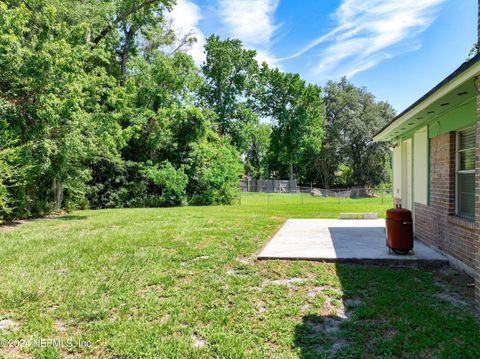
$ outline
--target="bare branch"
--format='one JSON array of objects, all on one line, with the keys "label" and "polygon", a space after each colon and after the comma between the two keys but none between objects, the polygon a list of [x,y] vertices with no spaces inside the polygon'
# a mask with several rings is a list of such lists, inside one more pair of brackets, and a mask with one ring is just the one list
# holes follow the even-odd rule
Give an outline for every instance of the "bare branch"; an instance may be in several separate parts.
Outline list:
[{"label": "bare branch", "polygon": [[188,50],[188,46],[190,46],[197,41],[196,37],[194,35],[193,31],[189,31],[188,33],[183,36],[182,37],[178,42],[178,44],[168,55],[172,55],[181,50],[184,48]]}]

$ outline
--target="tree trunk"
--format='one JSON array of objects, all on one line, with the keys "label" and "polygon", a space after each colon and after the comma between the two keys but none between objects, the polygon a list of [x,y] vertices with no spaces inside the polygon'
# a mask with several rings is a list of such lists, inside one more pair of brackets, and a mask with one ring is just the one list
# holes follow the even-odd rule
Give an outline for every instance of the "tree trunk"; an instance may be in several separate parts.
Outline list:
[{"label": "tree trunk", "polygon": [[123,86],[125,85],[127,70],[127,64],[129,56],[129,52],[131,48],[133,41],[134,35],[134,31],[131,26],[130,28],[127,32],[126,27],[124,27],[125,39],[125,41],[121,49],[120,55],[121,59],[121,72],[120,85]]},{"label": "tree trunk", "polygon": [[55,205],[55,209],[58,210],[62,208],[63,199],[64,193],[64,189],[63,184],[59,181],[55,179],[54,182],[54,193]]},{"label": "tree trunk", "polygon": [[84,42],[86,43],[90,43],[91,41],[91,29],[89,28],[87,28],[84,34]]},{"label": "tree trunk", "polygon": [[294,178],[293,169],[293,161],[292,156],[290,156],[289,167],[289,191],[292,192],[292,187]]}]

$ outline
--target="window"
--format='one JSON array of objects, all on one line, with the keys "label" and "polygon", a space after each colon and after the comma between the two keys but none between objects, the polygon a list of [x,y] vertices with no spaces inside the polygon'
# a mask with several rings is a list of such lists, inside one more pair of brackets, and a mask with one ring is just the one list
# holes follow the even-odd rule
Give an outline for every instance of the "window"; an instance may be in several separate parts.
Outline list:
[{"label": "window", "polygon": [[457,132],[456,149],[456,214],[463,217],[474,218],[475,212],[475,167],[476,145],[476,139],[475,128],[469,128],[464,130]]}]

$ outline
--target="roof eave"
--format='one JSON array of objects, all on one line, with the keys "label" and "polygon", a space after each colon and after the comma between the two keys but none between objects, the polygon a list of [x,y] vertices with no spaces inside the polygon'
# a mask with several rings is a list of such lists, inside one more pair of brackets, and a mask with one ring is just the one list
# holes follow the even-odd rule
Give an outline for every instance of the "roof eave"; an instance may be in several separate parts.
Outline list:
[{"label": "roof eave", "polygon": [[463,64],[456,70],[418,100],[397,116],[374,136],[373,139],[376,142],[387,141],[386,136],[397,128],[403,125],[408,121],[440,98],[446,95],[467,81],[479,75],[480,73],[480,54],[477,54],[475,57]]}]

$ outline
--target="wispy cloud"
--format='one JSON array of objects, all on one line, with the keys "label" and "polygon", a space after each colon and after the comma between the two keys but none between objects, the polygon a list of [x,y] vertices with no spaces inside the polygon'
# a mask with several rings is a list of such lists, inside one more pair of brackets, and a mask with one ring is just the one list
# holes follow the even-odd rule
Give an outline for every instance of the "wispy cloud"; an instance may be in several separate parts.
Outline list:
[{"label": "wispy cloud", "polygon": [[191,47],[188,52],[197,64],[201,64],[205,60],[204,47],[206,41],[203,32],[198,28],[198,24],[202,17],[200,7],[193,2],[188,0],[177,0],[175,5],[169,15],[172,22],[172,26],[174,30],[183,35],[191,33],[195,36],[197,41]]},{"label": "wispy cloud", "polygon": [[277,60],[270,51],[273,37],[275,32],[280,25],[275,23],[274,14],[278,6],[279,0],[218,0],[219,17],[224,26],[226,31],[231,37],[241,39],[246,48],[252,48],[257,50],[257,60],[266,62],[272,65],[276,64]]},{"label": "wispy cloud", "polygon": [[[276,66],[285,61],[309,55],[308,64],[311,73],[317,80],[336,78],[343,76],[352,77],[377,65],[383,61],[403,53],[419,49],[422,45],[417,35],[428,28],[436,18],[438,7],[447,0],[342,0],[338,8],[332,15],[334,26],[332,30],[312,40],[290,56],[280,58],[275,56],[271,49],[278,30],[281,25],[275,21],[275,13],[281,0],[215,0],[216,4],[211,23],[218,21],[224,35],[242,40],[246,48],[254,48],[257,52],[257,60]],[[199,29],[199,23],[202,19],[201,8],[192,0],[179,0],[170,14],[174,28],[184,33],[192,31],[198,40],[189,51],[197,63],[201,63],[205,57],[203,50],[206,35]]]},{"label": "wispy cloud", "polygon": [[446,0],[344,0],[333,16],[336,26],[332,31],[312,41],[293,55],[280,59],[285,60],[296,58],[314,49],[321,50],[315,54],[320,59],[312,67],[312,71],[317,78],[333,78],[345,75],[350,77],[375,66],[382,61],[396,55],[418,49],[422,45],[415,36],[430,26],[435,19],[438,5]]}]

